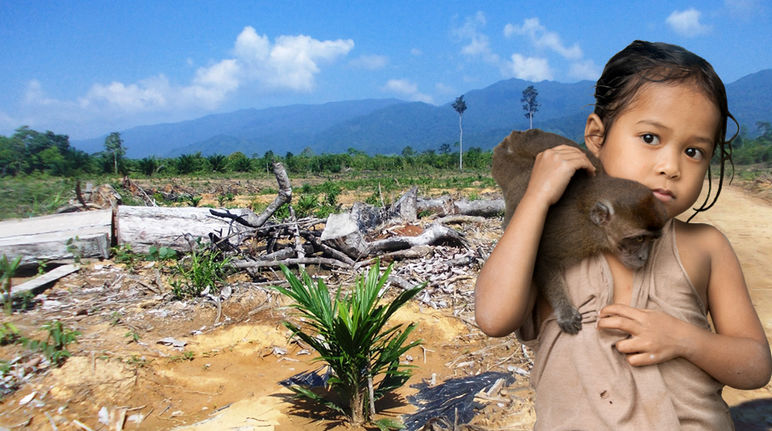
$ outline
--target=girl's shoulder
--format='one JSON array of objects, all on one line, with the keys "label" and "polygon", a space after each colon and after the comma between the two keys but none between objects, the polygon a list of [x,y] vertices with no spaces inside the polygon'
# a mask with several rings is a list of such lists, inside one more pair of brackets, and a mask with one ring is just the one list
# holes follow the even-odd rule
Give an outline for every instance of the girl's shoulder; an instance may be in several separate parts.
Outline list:
[{"label": "girl's shoulder", "polygon": [[674,222],[677,241],[679,252],[684,248],[689,249],[695,248],[700,251],[708,253],[718,251],[722,251],[731,246],[727,238],[719,229],[712,225],[704,223],[688,223],[675,219]]},{"label": "girl's shoulder", "polygon": [[686,223],[679,220],[674,220],[677,251],[682,265],[693,285],[701,295],[706,295],[715,263],[722,261],[728,256],[734,256],[734,252],[726,236],[714,226],[702,223]]}]

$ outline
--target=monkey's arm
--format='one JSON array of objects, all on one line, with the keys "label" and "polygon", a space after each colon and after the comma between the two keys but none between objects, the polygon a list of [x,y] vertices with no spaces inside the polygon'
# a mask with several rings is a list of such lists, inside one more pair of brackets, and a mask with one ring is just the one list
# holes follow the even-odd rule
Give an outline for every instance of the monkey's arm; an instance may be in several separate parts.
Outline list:
[{"label": "monkey's arm", "polygon": [[630,338],[617,343],[617,350],[628,355],[628,361],[635,366],[655,364],[680,356],[690,361],[724,384],[741,389],[751,389],[761,387],[768,383],[772,372],[772,360],[765,333],[751,302],[738,260],[728,241],[721,233],[709,226],[702,229],[701,245],[708,251],[710,264],[703,269],[710,274],[707,284],[708,305],[716,333],[692,325],[658,311],[636,309],[622,304],[614,304],[601,309],[601,318],[598,322],[599,328],[618,329],[631,334]]},{"label": "monkey's arm", "polygon": [[478,277],[475,292],[475,315],[477,323],[484,332],[491,336],[504,336],[519,328],[523,323],[535,301],[536,293],[532,283],[534,264],[547,212],[550,206],[560,198],[574,173],[579,169],[595,170],[581,149],[565,146],[548,149],[537,156],[525,194],[516,209],[504,233],[483,267]]}]

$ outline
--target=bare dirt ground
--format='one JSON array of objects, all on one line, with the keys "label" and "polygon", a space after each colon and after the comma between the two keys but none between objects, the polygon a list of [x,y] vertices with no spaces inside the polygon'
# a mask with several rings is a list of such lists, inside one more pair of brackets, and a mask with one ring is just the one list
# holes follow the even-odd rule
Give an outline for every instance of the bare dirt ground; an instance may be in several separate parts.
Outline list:
[{"label": "bare dirt ground", "polygon": [[[33,375],[16,392],[0,400],[0,429],[45,430],[120,429],[107,424],[120,422],[126,430],[345,430],[353,428],[313,406],[296,401],[279,381],[303,371],[318,369],[319,364],[312,361],[314,354],[292,339],[281,322],[293,315],[275,293],[241,275],[229,281],[234,293],[223,303],[220,317],[210,301],[170,301],[153,282],[159,263],[142,262],[133,268],[107,261],[89,263],[82,270],[63,279],[45,292],[44,299],[29,311],[1,317],[13,323],[26,335],[44,337],[39,327],[55,318],[83,334],[69,349],[73,355],[61,368],[51,368]],[[435,289],[429,299],[413,301],[396,315],[395,323],[418,322],[414,337],[422,339],[424,344],[405,354],[403,362],[415,365],[414,376],[395,396],[376,404],[379,417],[397,417],[417,411],[406,399],[417,392],[413,384],[475,375],[485,371],[499,371],[514,375],[514,384],[477,399],[485,407],[474,417],[472,429],[531,429],[534,419],[527,376],[519,375],[530,368],[530,360],[514,337],[487,338],[474,326],[471,299],[477,266],[469,267],[470,277],[459,277],[450,290]],[[770,340],[772,335],[772,204],[734,186],[724,190],[717,206],[697,219],[718,226],[731,240],[742,263],[753,299]],[[725,390],[724,395],[731,407],[739,430],[772,430],[772,386],[752,391]],[[461,228],[474,245],[489,251],[501,233],[498,220],[491,220],[484,225]],[[1,346],[0,358],[11,358],[24,352],[19,346]],[[350,276],[325,272],[327,285],[333,286]],[[157,343],[168,336],[184,346],[178,347]]]}]

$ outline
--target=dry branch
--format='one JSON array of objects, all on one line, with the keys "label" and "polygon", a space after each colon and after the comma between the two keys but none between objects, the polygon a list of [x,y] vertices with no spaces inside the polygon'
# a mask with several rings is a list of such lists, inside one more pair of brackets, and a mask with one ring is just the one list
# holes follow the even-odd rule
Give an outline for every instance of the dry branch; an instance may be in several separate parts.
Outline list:
[{"label": "dry branch", "polygon": [[304,258],[289,258],[281,260],[238,261],[231,262],[233,266],[238,269],[252,269],[268,267],[277,267],[281,264],[288,266],[305,264],[306,265],[318,265],[343,268],[351,268],[351,266],[338,260],[329,258],[313,257],[306,257]]}]

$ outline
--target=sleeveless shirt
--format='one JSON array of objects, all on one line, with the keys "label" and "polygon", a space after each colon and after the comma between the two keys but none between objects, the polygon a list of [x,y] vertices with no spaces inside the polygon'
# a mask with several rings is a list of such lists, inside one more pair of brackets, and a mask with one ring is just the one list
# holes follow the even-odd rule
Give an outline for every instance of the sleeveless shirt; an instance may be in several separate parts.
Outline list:
[{"label": "sleeveless shirt", "polygon": [[[602,255],[589,258],[567,269],[564,274],[570,297],[582,316],[582,330],[576,335],[564,334],[559,328],[553,314],[537,323],[535,308],[531,313],[531,317],[518,331],[517,336],[534,349],[536,357],[530,381],[535,390],[536,430],[636,430],[734,430],[729,410],[721,395],[723,385],[686,359],[676,358],[651,366],[633,367],[627,363],[625,355],[615,350],[615,343],[627,337],[627,333],[597,329],[596,324],[600,309],[613,302],[614,283],[607,260]],[[671,219],[663,229],[663,235],[655,242],[648,263],[634,273],[631,307],[659,310],[696,326],[710,330],[705,301],[694,288],[681,263],[676,245],[675,225]]]}]

